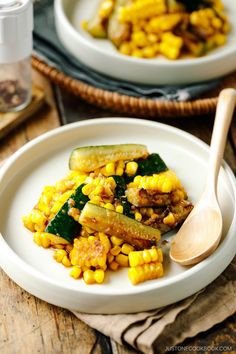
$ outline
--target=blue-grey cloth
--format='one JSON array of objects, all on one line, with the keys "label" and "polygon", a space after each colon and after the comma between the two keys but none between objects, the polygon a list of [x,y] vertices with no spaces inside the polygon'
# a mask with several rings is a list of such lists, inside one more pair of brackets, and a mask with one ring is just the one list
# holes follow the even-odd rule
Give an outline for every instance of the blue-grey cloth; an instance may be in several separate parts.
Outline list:
[{"label": "blue-grey cloth", "polygon": [[55,67],[72,78],[80,80],[88,84],[101,89],[136,97],[174,101],[185,101],[193,99],[210,90],[216,88],[219,84],[219,80],[214,80],[198,84],[182,86],[153,86],[130,83],[125,81],[120,81],[101,74],[90,68],[85,65],[77,59],[64,48],[59,39],[56,32],[54,23],[53,0],[37,0],[34,5],[34,53],[37,57],[42,59],[50,65]]}]

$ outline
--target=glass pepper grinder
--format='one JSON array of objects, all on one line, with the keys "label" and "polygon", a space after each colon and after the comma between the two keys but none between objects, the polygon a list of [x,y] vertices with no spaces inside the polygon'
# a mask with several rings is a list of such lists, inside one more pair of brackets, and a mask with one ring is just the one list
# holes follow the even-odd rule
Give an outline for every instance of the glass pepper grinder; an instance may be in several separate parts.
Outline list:
[{"label": "glass pepper grinder", "polygon": [[32,87],[31,80],[31,63],[32,41],[33,19],[33,12],[31,0],[0,0],[0,112],[4,112],[17,111],[22,109],[30,103]]}]

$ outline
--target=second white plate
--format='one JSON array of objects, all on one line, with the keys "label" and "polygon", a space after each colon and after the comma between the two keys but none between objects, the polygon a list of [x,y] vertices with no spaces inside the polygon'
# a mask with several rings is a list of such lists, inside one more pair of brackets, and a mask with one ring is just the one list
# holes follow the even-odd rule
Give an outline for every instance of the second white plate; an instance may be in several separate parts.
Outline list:
[{"label": "second white plate", "polygon": [[184,59],[173,61],[162,58],[152,59],[143,59],[125,56],[119,53],[110,41],[93,38],[81,28],[81,22],[91,17],[96,10],[99,0],[55,0],[55,17],[57,33],[63,44],[74,56],[85,64],[101,73],[118,79],[145,84],[160,85],[167,85],[193,83],[209,80],[218,77],[222,76],[236,69],[236,2],[231,0],[223,0],[232,28],[228,38],[227,44],[209,53],[205,56],[198,58]]},{"label": "second white plate", "polygon": [[203,189],[206,173],[208,154],[208,147],[198,139],[180,130],[161,124],[138,119],[114,118],[106,118],[80,122],[59,128],[43,135],[24,146],[7,161],[0,171],[0,232],[0,265],[15,282],[32,294],[50,303],[64,307],[85,312],[98,313],[119,313],[143,311],[166,305],[182,299],[196,292],[211,282],[223,271],[233,258],[236,247],[236,213],[235,208],[236,192],[235,179],[232,172],[226,164],[221,170],[218,187],[219,200],[223,215],[224,224],[223,239],[220,245],[213,255],[196,266],[190,267],[183,267],[170,261],[167,254],[164,265],[165,273],[164,278],[150,281],[134,286],[129,282],[126,269],[106,274],[105,283],[101,285],[87,285],[81,280],[74,280],[69,275],[69,270],[56,262],[52,257],[53,251],[38,247],[33,241],[33,234],[24,227],[21,219],[23,215],[29,212],[37,201],[44,185],[53,184],[68,173],[68,161],[71,150],[77,146],[124,143],[137,143],[146,144],[150,152],[158,152],[166,162],[168,166],[176,172],[186,189],[193,204],[197,201]]}]

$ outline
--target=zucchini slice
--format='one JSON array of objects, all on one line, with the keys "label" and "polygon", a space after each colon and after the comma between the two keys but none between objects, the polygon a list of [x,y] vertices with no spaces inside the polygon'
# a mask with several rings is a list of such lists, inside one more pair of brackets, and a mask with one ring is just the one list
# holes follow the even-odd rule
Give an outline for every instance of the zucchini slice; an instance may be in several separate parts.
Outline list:
[{"label": "zucchini slice", "polygon": [[69,168],[72,170],[79,170],[85,172],[91,172],[98,168],[103,166],[110,162],[115,162],[121,160],[131,160],[135,159],[144,158],[148,156],[147,146],[139,144],[121,144],[119,145],[108,145],[96,146],[80,147],[73,150],[70,157],[69,164]]},{"label": "zucchini slice", "polygon": [[114,235],[118,237],[122,238],[127,242],[131,244],[140,248],[140,244],[143,240],[146,247],[155,244],[160,240],[160,231],[149,226],[144,225],[135,220],[128,217],[124,215],[108,209],[99,206],[91,203],[87,203],[83,209],[80,215],[79,219],[79,223],[92,229],[99,232],[104,232],[110,235]]},{"label": "zucchini slice", "polygon": [[65,203],[55,216],[50,221],[45,230],[45,232],[53,234],[61,237],[70,242],[77,236],[81,228],[81,226],[78,222],[73,219],[73,217],[68,214],[69,211],[72,207],[77,209],[82,210],[85,205],[89,199],[87,196],[82,193],[82,189],[85,184],[81,184]]}]

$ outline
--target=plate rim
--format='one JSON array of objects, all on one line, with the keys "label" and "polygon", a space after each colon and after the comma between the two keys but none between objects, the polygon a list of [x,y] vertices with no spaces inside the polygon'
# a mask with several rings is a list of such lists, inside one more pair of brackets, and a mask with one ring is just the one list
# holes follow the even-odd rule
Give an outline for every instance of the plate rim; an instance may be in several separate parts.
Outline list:
[{"label": "plate rim", "polygon": [[[91,295],[114,297],[112,296],[126,296],[155,291],[168,286],[172,286],[180,281],[183,281],[192,276],[192,273],[197,273],[202,271],[202,268],[206,267],[217,259],[224,246],[224,240],[220,247],[209,257],[200,263],[175,276],[171,279],[165,279],[160,283],[146,283],[144,287],[134,287],[130,289],[116,289],[111,292],[106,288],[97,288],[96,291],[91,293],[89,289],[76,289],[72,288],[67,284],[62,285],[61,283],[45,275],[31,265],[30,265],[19,256],[14,251],[7,242],[2,234],[0,234],[0,242],[3,248],[10,253],[11,259],[19,265],[23,271],[31,276],[35,277],[49,285],[55,286],[59,289],[72,291],[78,294],[81,293]],[[137,118],[115,117],[109,117],[105,118],[101,118],[86,120],[69,124],[53,129],[30,141],[13,154],[0,169],[0,182],[8,170],[20,156],[30,149],[30,148],[51,137],[64,132],[69,131],[76,127],[85,126],[110,123],[134,124],[145,125],[151,127],[158,127],[163,130],[172,132],[195,143],[206,151],[209,151],[209,146],[200,139],[187,132],[175,127],[170,126],[166,124],[146,120]],[[236,180],[232,171],[228,165],[224,160],[223,167],[232,186],[236,197]],[[228,234],[233,237],[236,230],[236,206]],[[227,264],[223,269],[216,273],[215,278],[209,282],[211,282],[220,274],[221,274],[230,262],[227,262]],[[2,265],[4,256],[2,254],[6,253],[1,251],[0,258],[1,266],[5,270]],[[233,254],[230,261],[234,258]]]}]

